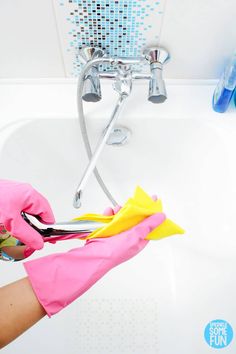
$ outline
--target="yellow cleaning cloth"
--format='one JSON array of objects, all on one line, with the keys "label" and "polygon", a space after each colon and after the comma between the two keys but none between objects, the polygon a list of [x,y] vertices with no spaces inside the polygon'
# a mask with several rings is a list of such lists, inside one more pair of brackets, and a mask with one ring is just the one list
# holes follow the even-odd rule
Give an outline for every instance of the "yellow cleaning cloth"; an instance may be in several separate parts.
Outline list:
[{"label": "yellow cleaning cloth", "polygon": [[[86,214],[72,220],[92,220],[107,224],[105,226],[96,230],[86,237],[85,239],[108,237],[118,234],[129,229],[133,227],[139,223],[147,217],[162,211],[162,205],[161,200],[153,201],[151,197],[147,194],[138,186],[135,191],[134,197],[129,199],[116,215],[108,216],[97,214]],[[149,234],[146,239],[151,240],[156,240],[161,239],[165,237],[177,234],[183,234],[184,230],[169,219],[167,219]]]}]

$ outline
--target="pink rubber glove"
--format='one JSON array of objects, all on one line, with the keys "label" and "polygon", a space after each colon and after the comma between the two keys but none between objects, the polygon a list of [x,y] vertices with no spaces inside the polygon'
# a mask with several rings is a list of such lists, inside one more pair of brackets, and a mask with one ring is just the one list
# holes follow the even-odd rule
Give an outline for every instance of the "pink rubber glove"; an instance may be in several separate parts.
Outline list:
[{"label": "pink rubber glove", "polygon": [[66,253],[60,253],[44,257],[24,263],[25,270],[28,274],[30,282],[39,301],[49,316],[54,315],[80,296],[85,292],[111,269],[133,257],[141,251],[146,246],[149,241],[145,239],[148,234],[165,220],[165,215],[162,213],[158,213],[149,217],[131,229],[115,236],[106,238],[88,239],[83,247],[73,249]]},{"label": "pink rubber glove", "polygon": [[27,246],[26,247],[24,251],[24,258],[27,258],[32,255],[35,251],[35,250]]},{"label": "pink rubber glove", "polygon": [[122,207],[118,205],[117,204],[114,208],[114,209],[110,207],[107,207],[104,212],[103,214],[107,216],[111,216],[117,214]]},{"label": "pink rubber glove", "polygon": [[25,244],[35,250],[43,247],[44,243],[41,235],[26,223],[21,216],[21,211],[34,215],[39,216],[44,223],[54,223],[54,217],[48,201],[29,184],[5,180],[0,180],[0,221],[11,234]]}]

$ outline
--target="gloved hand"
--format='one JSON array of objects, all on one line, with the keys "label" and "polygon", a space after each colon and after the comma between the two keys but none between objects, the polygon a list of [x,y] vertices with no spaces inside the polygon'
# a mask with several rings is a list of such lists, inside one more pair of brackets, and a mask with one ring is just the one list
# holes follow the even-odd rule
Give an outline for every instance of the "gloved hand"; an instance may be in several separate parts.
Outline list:
[{"label": "gloved hand", "polygon": [[[108,216],[116,214],[122,207],[117,205],[114,209],[110,207],[107,207],[103,213],[103,214]],[[24,251],[24,258],[28,258],[29,257],[36,251],[30,247],[27,246]],[[44,242],[47,242],[55,244],[57,242],[55,241],[50,241],[50,237],[46,238],[44,238]],[[67,235],[67,236],[62,239],[64,239],[68,238],[69,235]],[[84,237],[88,235],[89,234],[84,234],[83,233]]]},{"label": "gloved hand", "polygon": [[[122,207],[121,206],[117,204],[114,208],[114,209],[110,207],[107,207],[104,212],[103,214],[107,216],[111,216],[117,214]],[[154,201],[156,201],[158,199],[157,196],[158,195],[152,195],[153,202]]]},{"label": "gloved hand", "polygon": [[24,221],[21,215],[21,211],[34,215],[39,216],[44,223],[54,223],[54,218],[53,213],[47,200],[29,184],[5,180],[0,180],[0,221],[11,234],[25,244],[35,250],[43,247],[44,243],[41,235]]},{"label": "gloved hand", "polygon": [[87,240],[84,246],[70,250],[69,252],[56,254],[47,256],[24,263],[25,269],[29,277],[30,282],[39,301],[49,316],[53,315],[61,310],[85,292],[111,269],[133,257],[141,251],[146,246],[149,241],[145,239],[148,234],[165,220],[165,215],[162,213],[157,213],[147,218],[139,224],[129,230],[112,237]]},{"label": "gloved hand", "polygon": [[[109,216],[117,214],[122,207],[120,205],[116,205],[114,208],[114,210],[112,207],[108,207],[104,210],[103,215]],[[27,246],[24,252],[24,258],[27,258],[33,254],[35,250]],[[50,238],[44,238],[44,242],[56,243],[56,241],[50,241]],[[152,198],[155,202],[157,200],[157,196],[155,195],[153,195]],[[69,235],[68,234],[66,238],[65,236],[65,239],[68,238]],[[87,236],[87,234],[84,234],[84,236]]]},{"label": "gloved hand", "polygon": [[32,255],[35,251],[35,250],[30,247],[26,246],[26,247],[24,251],[24,258],[27,258]]}]

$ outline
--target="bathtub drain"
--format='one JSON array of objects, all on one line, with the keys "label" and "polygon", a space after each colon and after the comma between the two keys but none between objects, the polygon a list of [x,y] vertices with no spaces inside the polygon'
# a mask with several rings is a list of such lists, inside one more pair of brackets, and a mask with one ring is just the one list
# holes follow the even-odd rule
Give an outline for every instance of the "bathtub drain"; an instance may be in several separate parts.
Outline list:
[{"label": "bathtub drain", "polygon": [[122,126],[115,126],[108,139],[107,140],[106,144],[108,145],[117,146],[122,146],[128,143],[130,139],[131,135],[131,131],[129,128]]}]

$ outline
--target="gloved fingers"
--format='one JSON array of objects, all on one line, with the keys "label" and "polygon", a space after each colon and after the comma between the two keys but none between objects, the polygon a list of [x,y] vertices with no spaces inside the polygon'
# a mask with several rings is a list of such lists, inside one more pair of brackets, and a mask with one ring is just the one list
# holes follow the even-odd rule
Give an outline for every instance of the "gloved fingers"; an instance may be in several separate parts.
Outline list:
[{"label": "gloved fingers", "polygon": [[42,221],[42,222],[49,223],[54,223],[55,221],[54,215],[52,210],[47,199],[38,192],[35,190],[33,190],[33,194],[30,190],[30,194],[27,199],[27,204],[28,205],[24,206],[23,211],[32,215],[34,215],[39,216]]},{"label": "gloved fingers", "polygon": [[[118,205],[117,204],[114,208],[114,209],[110,207],[108,207],[104,210],[103,215],[110,216],[111,216],[118,213],[120,210],[121,208],[122,210],[122,206]],[[153,201],[157,201],[158,198],[156,194],[152,195],[151,197]]]},{"label": "gloved fingers", "polygon": [[104,210],[103,215],[107,216],[111,216],[114,215],[114,210],[110,207],[108,207]]},{"label": "gloved fingers", "polygon": [[104,210],[103,215],[110,216],[117,214],[122,207],[118,205],[117,204],[114,208],[114,209],[110,207],[108,207]]},{"label": "gloved fingers", "polygon": [[27,258],[35,252],[35,250],[30,247],[26,246],[25,250],[24,251],[24,258]]},{"label": "gloved fingers", "polygon": [[34,249],[35,250],[42,249],[44,245],[44,242],[42,236],[35,230],[25,221],[23,219],[21,215],[17,216],[16,216],[9,218],[5,218],[5,220],[3,220],[4,225],[9,232],[16,238],[26,245]]},{"label": "gloved fingers", "polygon": [[143,240],[144,245],[150,241],[145,239],[151,231],[152,231],[161,224],[162,224],[166,217],[164,213],[156,213],[146,218],[141,222],[128,230],[116,235],[112,235],[115,237],[99,238],[94,238],[87,240],[86,244],[90,243],[95,242],[99,239],[103,240],[103,242],[106,242],[115,244],[115,243],[118,239],[122,240],[121,239],[129,241],[133,241],[134,244],[137,244],[137,239],[139,242]]},{"label": "gloved fingers", "polygon": [[161,224],[162,224],[166,217],[164,213],[157,213],[148,217],[140,223],[131,229],[130,228],[130,232],[134,233],[141,239],[145,239],[148,234]]}]

